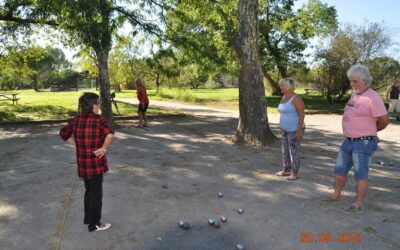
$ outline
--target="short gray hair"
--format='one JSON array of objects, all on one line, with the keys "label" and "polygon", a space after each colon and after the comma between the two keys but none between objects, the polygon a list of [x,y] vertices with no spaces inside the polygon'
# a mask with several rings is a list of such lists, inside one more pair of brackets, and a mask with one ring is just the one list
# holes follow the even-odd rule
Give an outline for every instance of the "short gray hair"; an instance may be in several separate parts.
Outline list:
[{"label": "short gray hair", "polygon": [[292,90],[294,90],[296,87],[297,82],[294,79],[290,78],[283,78],[285,79],[281,79],[279,82],[279,86],[284,85],[290,86],[288,87]]},{"label": "short gray hair", "polygon": [[368,87],[371,86],[373,78],[372,77],[369,70],[366,66],[360,64],[356,64],[351,67],[350,68],[347,72],[347,76],[348,78],[353,75],[357,75],[361,77],[362,80],[366,82]]}]

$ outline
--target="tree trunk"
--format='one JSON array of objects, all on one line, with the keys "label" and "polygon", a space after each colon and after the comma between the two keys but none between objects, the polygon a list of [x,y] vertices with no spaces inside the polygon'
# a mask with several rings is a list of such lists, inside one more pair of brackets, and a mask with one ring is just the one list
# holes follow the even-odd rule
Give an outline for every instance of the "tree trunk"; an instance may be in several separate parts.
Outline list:
[{"label": "tree trunk", "polygon": [[160,76],[159,74],[156,74],[156,94],[157,96],[159,92],[159,88],[161,84],[159,80]]},{"label": "tree trunk", "polygon": [[278,82],[277,82],[270,76],[265,67],[262,67],[263,72],[265,77],[266,77],[270,84],[272,88],[272,93],[270,93],[274,96],[282,96],[279,86]]},{"label": "tree trunk", "polygon": [[263,146],[268,143],[272,143],[276,138],[271,131],[268,122],[265,105],[266,99],[264,86],[262,81],[263,77],[260,64],[258,37],[258,21],[257,17],[258,5],[258,0],[238,0],[239,18],[239,33],[235,43],[237,53],[239,60],[239,112],[240,114],[238,126],[236,133],[236,140],[250,145]]},{"label": "tree trunk", "polygon": [[111,104],[110,89],[110,83],[108,67],[108,61],[109,51],[105,49],[103,49],[96,51],[96,52],[98,64],[99,78],[98,76],[100,87],[100,97],[102,102],[101,107],[102,115],[104,115],[107,120],[111,123],[113,123],[113,117]]},{"label": "tree trunk", "polygon": [[36,72],[33,77],[34,85],[34,89],[37,93],[38,91],[38,76]]}]

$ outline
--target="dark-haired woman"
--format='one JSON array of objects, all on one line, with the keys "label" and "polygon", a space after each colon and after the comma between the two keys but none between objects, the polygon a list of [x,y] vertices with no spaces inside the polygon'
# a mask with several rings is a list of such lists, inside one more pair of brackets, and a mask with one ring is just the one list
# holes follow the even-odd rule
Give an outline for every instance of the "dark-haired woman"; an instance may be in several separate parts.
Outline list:
[{"label": "dark-haired woman", "polygon": [[60,131],[60,135],[63,140],[75,147],[78,169],[78,176],[83,180],[85,185],[84,208],[84,224],[87,224],[89,232],[106,230],[111,227],[111,224],[104,224],[100,222],[101,218],[102,202],[102,191],[103,173],[108,171],[107,159],[105,154],[112,140],[114,132],[107,121],[104,116],[98,114],[100,105],[99,96],[94,93],[84,93],[79,99],[79,108],[81,113],[70,120]]}]

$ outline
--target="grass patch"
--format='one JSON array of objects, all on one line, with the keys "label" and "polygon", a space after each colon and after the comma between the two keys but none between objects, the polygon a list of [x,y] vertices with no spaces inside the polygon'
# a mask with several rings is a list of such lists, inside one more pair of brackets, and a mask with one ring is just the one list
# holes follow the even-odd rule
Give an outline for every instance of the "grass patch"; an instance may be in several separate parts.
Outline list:
[{"label": "grass patch", "polygon": [[[18,121],[41,120],[61,120],[70,118],[78,113],[78,100],[82,93],[87,91],[96,92],[96,89],[88,89],[88,90],[64,92],[57,92],[43,91],[37,92],[33,90],[24,90],[8,91],[10,93],[19,93],[18,98],[20,98],[17,105],[13,105],[12,102],[0,102],[0,121]],[[133,116],[137,115],[137,105],[134,105],[122,103],[117,103],[121,116]],[[166,114],[176,114],[176,112],[149,108],[147,113],[150,117],[155,115]],[[136,98],[136,91],[131,91],[123,94],[129,97]],[[113,105],[113,111],[114,115],[119,116]],[[7,91],[2,91],[2,93],[6,93]]]},{"label": "grass patch", "polygon": [[[86,91],[99,93],[94,89],[86,89],[86,90],[63,92],[52,92],[45,90],[37,92],[33,90],[22,90],[8,91],[9,93],[18,93],[19,105],[14,105],[10,102],[0,102],[0,121],[46,120],[61,119],[66,119],[76,114],[78,107],[78,98]],[[234,110],[238,110],[238,88],[204,89],[199,89],[191,90],[187,89],[161,88],[157,95],[155,89],[148,90],[149,100],[178,101],[202,105],[217,108]],[[306,95],[303,89],[298,89],[298,92],[304,100],[307,113],[343,113],[344,104],[329,104],[325,98],[317,94]],[[118,102],[118,106],[121,116],[137,116],[137,105],[122,103]],[[272,96],[267,91],[266,100],[268,113],[277,113],[277,108],[281,98],[277,96]],[[129,98],[136,99],[136,90],[124,90],[115,94],[119,98]],[[177,112],[155,109],[150,106],[147,112],[149,116],[164,114],[177,114]],[[113,110],[114,115],[118,115],[114,107]],[[8,92],[2,91],[4,93]]]}]

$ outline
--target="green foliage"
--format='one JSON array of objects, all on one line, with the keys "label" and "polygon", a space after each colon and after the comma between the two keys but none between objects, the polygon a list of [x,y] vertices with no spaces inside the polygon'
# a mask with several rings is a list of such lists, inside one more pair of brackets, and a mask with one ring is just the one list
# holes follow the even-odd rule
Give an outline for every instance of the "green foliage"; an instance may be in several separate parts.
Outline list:
[{"label": "green foliage", "polygon": [[399,71],[399,63],[394,59],[387,57],[380,57],[391,43],[390,36],[386,34],[383,26],[375,23],[371,23],[366,26],[357,27],[357,26],[348,25],[336,32],[331,38],[327,46],[318,50],[316,56],[318,64],[316,68],[316,77],[313,81],[321,93],[331,103],[343,102],[347,96],[350,86],[349,82],[346,75],[347,70],[354,64],[359,63],[365,64],[370,67],[372,76],[374,78],[373,87],[377,89],[381,88],[386,84],[388,80],[394,78]]},{"label": "green foliage", "polygon": [[173,10],[167,13],[167,19],[168,25],[166,34],[172,45],[181,52],[181,60],[185,66],[195,63],[202,67],[204,72],[217,72],[221,71],[234,73],[237,67],[236,62],[236,55],[234,49],[234,41],[237,34],[238,25],[236,1],[232,0],[213,1],[205,0],[197,1],[178,1]]},{"label": "green foliage", "polygon": [[303,4],[301,8],[297,11],[293,10],[294,4],[294,0],[266,0],[259,3],[261,8],[259,21],[260,25],[260,50],[262,58],[262,65],[264,73],[271,84],[275,93],[279,93],[279,88],[271,73],[274,69],[278,70],[281,77],[283,78],[288,76],[288,70],[292,64],[304,64],[304,56],[303,52],[311,39],[317,36],[325,36],[336,29],[337,23],[336,19],[337,17],[335,8],[322,3],[318,0],[310,0],[307,4]]},{"label": "green foliage", "polygon": [[373,78],[372,86],[375,90],[379,90],[393,83],[391,82],[400,76],[400,65],[399,61],[398,61],[393,58],[386,56],[381,57],[377,57],[370,60],[366,61],[366,65],[367,65]]},{"label": "green foliage", "polygon": [[60,75],[70,67],[70,63],[65,59],[65,55],[60,49],[49,47],[29,46],[31,47],[13,48],[5,52],[5,53],[0,59],[2,66],[0,69],[0,84],[3,89],[13,89],[17,87],[24,87],[32,85],[36,87],[43,87],[45,84],[50,83],[55,79],[60,78]]}]

